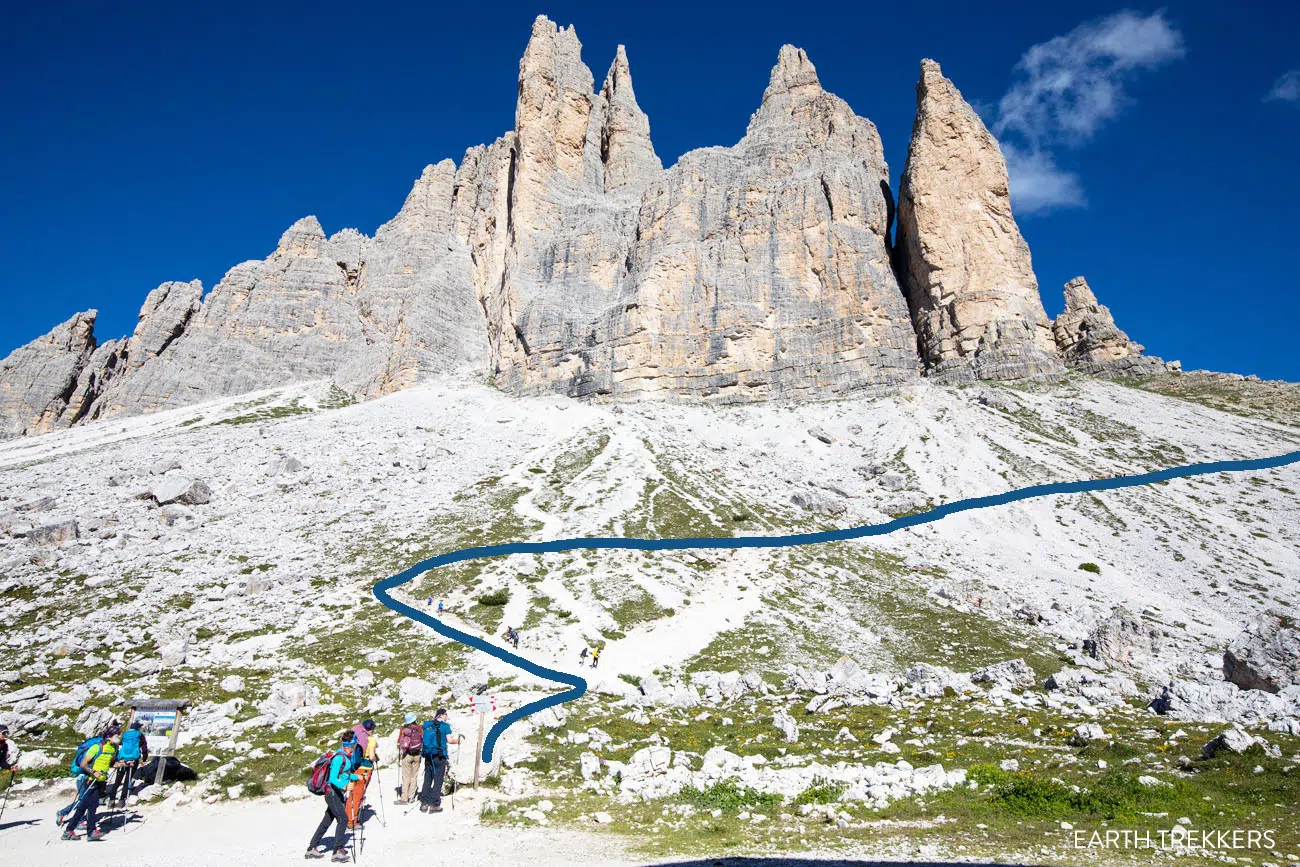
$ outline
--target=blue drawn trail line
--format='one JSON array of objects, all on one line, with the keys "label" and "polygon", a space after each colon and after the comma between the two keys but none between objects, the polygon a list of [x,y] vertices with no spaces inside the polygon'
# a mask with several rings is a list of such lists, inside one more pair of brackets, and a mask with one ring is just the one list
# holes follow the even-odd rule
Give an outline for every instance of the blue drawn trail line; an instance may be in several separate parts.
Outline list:
[{"label": "blue drawn trail line", "polygon": [[1041,484],[999,494],[954,501],[917,514],[881,523],[835,530],[784,535],[711,538],[648,539],[599,537],[562,539],[545,542],[520,542],[467,548],[429,558],[377,583],[372,591],[382,604],[434,629],[441,634],[540,677],[569,685],[571,689],[536,700],[504,715],[490,730],[483,745],[483,761],[490,761],[496,740],[510,725],[538,711],[576,699],[585,693],[588,684],[582,677],[546,667],[448,625],[430,615],[393,598],[389,592],[431,569],[465,561],[518,554],[538,554],[590,549],[656,550],[778,548],[875,537],[939,520],[950,515],[1046,496],[1111,490],[1148,485],[1180,478],[1227,472],[1259,471],[1300,463],[1300,450],[1272,457],[1199,463],[1128,476],[1070,482]]}]

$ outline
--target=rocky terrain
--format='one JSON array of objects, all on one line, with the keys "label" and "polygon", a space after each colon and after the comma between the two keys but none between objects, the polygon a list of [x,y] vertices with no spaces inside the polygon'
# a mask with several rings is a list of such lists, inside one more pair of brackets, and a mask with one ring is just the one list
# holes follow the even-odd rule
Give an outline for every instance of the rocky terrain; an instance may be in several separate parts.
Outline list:
[{"label": "rocky terrain", "polygon": [[823,87],[806,52],[784,45],[744,135],[734,146],[694,149],[665,170],[652,144],[650,120],[637,104],[628,57],[620,46],[598,91],[574,30],[537,18],[520,64],[514,128],[495,141],[425,168],[397,216],[369,237],[349,228],[328,236],[313,216],[291,225],[267,260],[238,264],[205,296],[201,284],[168,282],[149,293],[132,336],[101,342],[94,332],[95,310],[81,313],[0,361],[0,437],[36,433],[105,418],[145,413],[292,383],[328,379],[353,398],[375,398],[439,373],[478,371],[512,394],[556,393],[596,399],[676,398],[728,403],[772,399],[806,400],[883,393],[927,377],[942,382],[1060,378],[1068,365],[1103,375],[1148,376],[1167,369],[1121,333],[1087,288],[1066,288],[1072,303],[1053,328],[1044,311],[1028,248],[1011,212],[1005,159],[981,120],[933,60],[922,62],[915,124],[896,208],[876,126]]},{"label": "rocky terrain", "polygon": [[[415,606],[447,605],[451,623],[497,642],[508,624],[521,630],[523,655],[589,678],[585,698],[512,727],[499,745],[478,823],[603,829],[654,855],[711,851],[719,844],[774,851],[932,845],[943,853],[1041,859],[1044,840],[1060,855],[1065,823],[1165,812],[1205,826],[1228,820],[1277,825],[1280,853],[1300,853],[1300,836],[1274,806],[1294,793],[1300,737],[1294,615],[1300,594],[1295,468],[1203,477],[1139,489],[1028,501],[862,542],[741,552],[577,552],[462,564],[427,574],[398,592]],[[180,749],[200,780],[145,792],[169,814],[232,799],[303,797],[302,770],[338,729],[367,714],[380,722],[388,748],[401,712],[449,704],[461,731],[472,727],[463,697],[490,688],[509,709],[554,687],[446,640],[380,606],[369,592],[375,581],[430,555],[472,544],[589,535],[657,537],[775,533],[876,522],[938,503],[1032,484],[1296,450],[1300,429],[1152,392],[1173,374],[1131,386],[1073,374],[1059,383],[956,387],[919,382],[889,395],[798,405],[589,404],[558,396],[515,397],[462,380],[441,379],[356,405],[325,381],[16,440],[0,448],[0,565],[5,651],[0,711],[35,769],[61,764],[73,743],[137,694],[193,699]],[[1025,815],[1010,792],[1037,785],[1049,805]],[[599,669],[578,668],[582,647],[603,647]],[[30,801],[56,793],[35,779],[18,784]],[[457,758],[462,779],[471,773],[468,747]]]}]

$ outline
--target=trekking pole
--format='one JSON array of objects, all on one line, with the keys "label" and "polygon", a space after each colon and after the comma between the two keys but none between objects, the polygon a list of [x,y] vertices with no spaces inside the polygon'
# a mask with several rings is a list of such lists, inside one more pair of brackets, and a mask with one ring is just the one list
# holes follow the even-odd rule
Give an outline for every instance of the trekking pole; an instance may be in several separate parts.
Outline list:
[{"label": "trekking pole", "polygon": [[374,768],[375,781],[379,786],[380,818],[381,826],[386,828],[386,808],[384,802],[384,791],[381,777],[380,777],[377,763]]},{"label": "trekking pole", "polygon": [[6,809],[10,794],[13,787],[16,776],[16,771],[10,768],[10,782],[5,791],[3,802],[0,802],[0,820],[2,820],[5,809]]}]

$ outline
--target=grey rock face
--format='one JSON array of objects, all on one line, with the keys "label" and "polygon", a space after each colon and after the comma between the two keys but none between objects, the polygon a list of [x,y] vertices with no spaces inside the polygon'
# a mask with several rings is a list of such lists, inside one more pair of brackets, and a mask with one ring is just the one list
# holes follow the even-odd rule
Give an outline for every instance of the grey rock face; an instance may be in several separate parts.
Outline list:
[{"label": "grey rock face", "polygon": [[1038,291],[1029,251],[1011,211],[1006,163],[995,139],[934,61],[923,60],[917,92],[917,112],[899,194],[896,248],[921,352],[929,376],[948,383],[977,379],[1056,378],[1064,372]]},{"label": "grey rock face", "polygon": [[1089,656],[1108,665],[1119,667],[1137,666],[1143,661],[1159,655],[1165,643],[1163,634],[1126,609],[1121,606],[1114,609],[1110,615],[1098,625],[1084,642],[1084,652]]},{"label": "grey rock face", "polygon": [[1290,686],[1300,686],[1300,630],[1293,625],[1286,625],[1279,618],[1268,615],[1260,615],[1241,633],[1231,641],[1223,657],[1224,678],[1244,690],[1263,690],[1270,693],[1277,693]]},{"label": "grey rock face", "polygon": [[822,88],[805,53],[783,47],[761,105],[738,146],[694,151],[663,173],[649,140],[648,123],[634,100],[625,54],[617,56],[599,96],[592,93],[576,36],[539,17],[521,67],[516,129],[493,146],[468,153],[461,171],[480,202],[469,234],[488,323],[494,375],[513,391],[559,390],[577,396],[633,397],[672,394],[731,401],[880,387],[916,379],[919,367],[905,303],[892,273],[886,241],[890,206],[881,185],[888,174],[876,128]]},{"label": "grey rock face", "polygon": [[353,394],[371,398],[411,384],[421,375],[483,363],[484,357],[480,321],[469,284],[467,250],[449,234],[453,165],[449,161],[425,169],[400,213],[370,238],[348,229],[327,239],[315,217],[304,218],[289,228],[268,260],[235,266],[190,318],[145,316],[129,344],[129,364],[138,362],[137,341],[144,351],[166,338],[165,325],[182,333],[166,343],[166,350],[120,380],[102,397],[95,413],[106,416],[167,408],[218,396],[237,394],[290,382],[326,378]]},{"label": "grey rock face", "polygon": [[1142,355],[1144,347],[1134,342],[1116,326],[1110,310],[1099,303],[1084,277],[1077,277],[1064,285],[1065,309],[1053,322],[1053,332],[1058,349],[1068,365],[1090,374],[1106,376],[1125,375],[1155,375],[1167,372],[1163,359]]},{"label": "grey rock face", "polygon": [[94,329],[97,310],[77,314],[45,335],[15,350],[0,363],[0,437],[37,433],[68,426],[78,419],[75,409],[69,412],[82,373],[90,363],[96,348]]}]

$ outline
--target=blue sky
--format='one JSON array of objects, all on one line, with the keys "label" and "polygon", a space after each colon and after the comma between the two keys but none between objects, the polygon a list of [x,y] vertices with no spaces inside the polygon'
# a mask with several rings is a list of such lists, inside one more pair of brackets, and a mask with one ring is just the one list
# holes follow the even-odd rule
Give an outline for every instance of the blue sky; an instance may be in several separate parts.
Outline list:
[{"label": "blue sky", "polygon": [[1126,331],[1153,353],[1200,367],[1300,380],[1300,355],[1292,349],[1300,308],[1300,279],[1293,261],[1298,227],[1300,124],[1300,4],[1196,2],[1164,6],[982,2],[735,5],[506,2],[470,4],[232,3],[215,4],[28,4],[7,14],[6,50],[0,53],[0,192],[0,291],[7,315],[0,321],[0,355],[44,332],[79,309],[100,308],[100,340],[131,332],[143,296],[161,281],[201,279],[208,290],[239,261],[264,257],[295,218],[315,213],[329,233],[351,225],[369,233],[394,214],[423,166],[499,136],[512,125],[517,66],[536,13],[575,26],[598,83],[620,42],[627,45],[636,91],[666,165],[690,148],[736,142],[756,107],[781,43],[806,48],[825,85],[878,125],[895,180],[905,160],[920,58],[934,57],[1000,136],[1016,164],[1017,214],[1030,244],[1049,316],[1060,311],[1062,283],[1083,273]]}]

